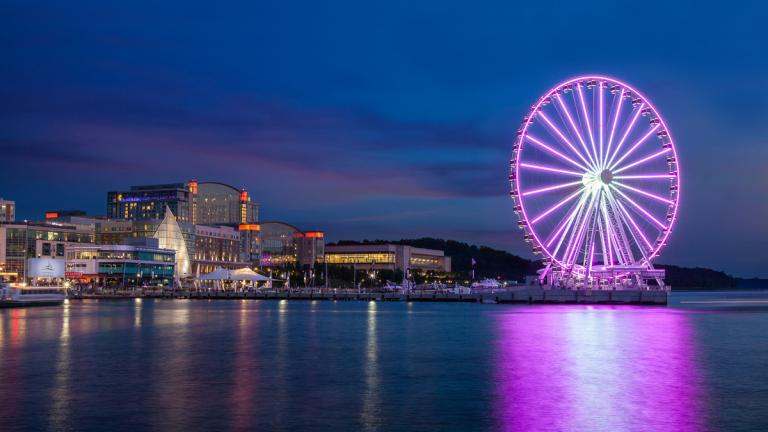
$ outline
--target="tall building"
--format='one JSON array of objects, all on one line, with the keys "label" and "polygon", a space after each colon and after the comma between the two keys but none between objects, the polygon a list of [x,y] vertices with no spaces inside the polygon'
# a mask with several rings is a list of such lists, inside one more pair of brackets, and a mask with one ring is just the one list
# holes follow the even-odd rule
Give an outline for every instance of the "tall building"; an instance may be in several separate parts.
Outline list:
[{"label": "tall building", "polygon": [[0,197],[0,222],[15,222],[15,201],[8,200],[4,200],[4,199]]},{"label": "tall building", "polygon": [[245,189],[238,189],[224,183],[189,181],[185,183],[178,183],[154,185],[132,186],[126,191],[112,191],[107,193],[107,217],[111,219],[119,219],[142,220],[163,219],[166,205],[181,223],[187,223],[209,225],[227,225],[250,224],[258,222],[258,205],[251,202],[251,197]]},{"label": "tall building", "polygon": [[189,182],[196,191],[195,214],[194,223],[206,225],[228,225],[253,224],[258,222],[258,206],[251,202],[251,198],[246,190],[238,189],[222,183],[212,182]]},{"label": "tall building", "polygon": [[107,193],[107,217],[111,219],[146,220],[162,220],[165,215],[166,205],[181,223],[193,223],[193,213],[195,194],[191,185],[183,183],[168,184],[137,186],[132,186],[126,191],[112,191]]}]

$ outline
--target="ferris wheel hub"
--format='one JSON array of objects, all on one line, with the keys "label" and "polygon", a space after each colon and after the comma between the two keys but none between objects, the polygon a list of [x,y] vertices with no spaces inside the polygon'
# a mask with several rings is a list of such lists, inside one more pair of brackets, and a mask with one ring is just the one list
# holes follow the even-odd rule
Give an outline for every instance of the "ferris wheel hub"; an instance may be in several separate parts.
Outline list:
[{"label": "ferris wheel hub", "polygon": [[600,179],[603,184],[608,185],[612,182],[613,178],[613,175],[610,169],[604,169],[600,174]]}]

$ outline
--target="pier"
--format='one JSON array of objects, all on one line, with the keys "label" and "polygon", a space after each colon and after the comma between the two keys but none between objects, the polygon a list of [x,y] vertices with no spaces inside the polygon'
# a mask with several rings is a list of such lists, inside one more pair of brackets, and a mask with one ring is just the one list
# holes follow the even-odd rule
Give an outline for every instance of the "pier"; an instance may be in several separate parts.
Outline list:
[{"label": "pier", "polygon": [[295,300],[353,301],[435,302],[455,302],[505,304],[583,304],[667,305],[668,292],[661,290],[551,290],[538,287],[522,287],[515,289],[482,293],[419,292],[407,293],[379,292],[352,292],[352,290],[321,290],[317,289],[265,291],[199,291],[177,290],[119,291],[110,293],[74,294],[70,299],[116,299],[137,298],[160,299],[188,299],[201,300],[226,299]]}]

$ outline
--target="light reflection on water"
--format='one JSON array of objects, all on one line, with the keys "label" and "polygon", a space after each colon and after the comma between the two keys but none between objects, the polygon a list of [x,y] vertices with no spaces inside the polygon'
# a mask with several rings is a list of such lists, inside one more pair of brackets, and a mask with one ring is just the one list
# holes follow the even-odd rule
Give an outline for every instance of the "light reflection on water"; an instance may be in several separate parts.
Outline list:
[{"label": "light reflection on water", "polygon": [[764,366],[768,348],[763,339],[768,327],[768,309],[739,307],[717,308],[710,303],[703,309],[579,306],[523,306],[461,304],[294,301],[147,301],[137,302],[74,301],[60,308],[0,310],[0,419],[20,430],[438,430],[442,431],[491,430],[529,431],[548,430],[651,430],[655,431],[758,430],[768,422],[768,372]]},{"label": "light reflection on water", "polygon": [[367,318],[366,347],[364,360],[365,386],[363,397],[363,406],[361,416],[361,420],[365,430],[378,430],[381,421],[379,409],[380,405],[380,382],[381,378],[378,364],[379,360],[378,353],[379,343],[377,333],[377,323],[376,319],[377,307],[377,303],[373,301],[368,302]]},{"label": "light reflection on water", "polygon": [[497,386],[495,412],[500,429],[527,431],[550,430],[590,430],[623,431],[629,430],[684,431],[706,430],[704,406],[705,395],[700,387],[701,376],[696,364],[697,348],[685,313],[656,308],[628,308],[568,306],[541,306],[536,308],[519,309],[497,316],[498,334],[496,341]]},{"label": "light reflection on water", "polygon": [[68,429],[72,428],[70,416],[70,405],[73,395],[70,386],[71,362],[70,327],[70,302],[66,300],[62,307],[62,319],[58,347],[55,362],[55,379],[50,394],[52,405],[49,415],[48,423],[50,429]]}]

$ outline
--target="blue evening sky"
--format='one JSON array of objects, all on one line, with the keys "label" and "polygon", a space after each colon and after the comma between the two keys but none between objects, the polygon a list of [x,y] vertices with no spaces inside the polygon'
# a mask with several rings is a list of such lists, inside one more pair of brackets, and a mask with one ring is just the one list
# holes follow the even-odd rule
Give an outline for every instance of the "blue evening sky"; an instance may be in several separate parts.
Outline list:
[{"label": "blue evening sky", "polygon": [[45,209],[83,209],[96,215],[105,213],[106,191],[131,185],[192,179],[220,181],[248,189],[261,207],[263,220],[283,219],[304,228],[325,230],[331,240],[434,236],[484,244],[531,256],[517,229],[507,193],[507,168],[514,132],[530,105],[553,84],[578,73],[610,74],[631,83],[654,101],[675,134],[683,172],[681,218],[659,262],[722,269],[739,276],[768,276],[768,120],[768,10],[761,3],[653,2],[559,2],[237,1],[4,1],[0,5],[0,196],[17,200],[19,218],[40,219]]}]

